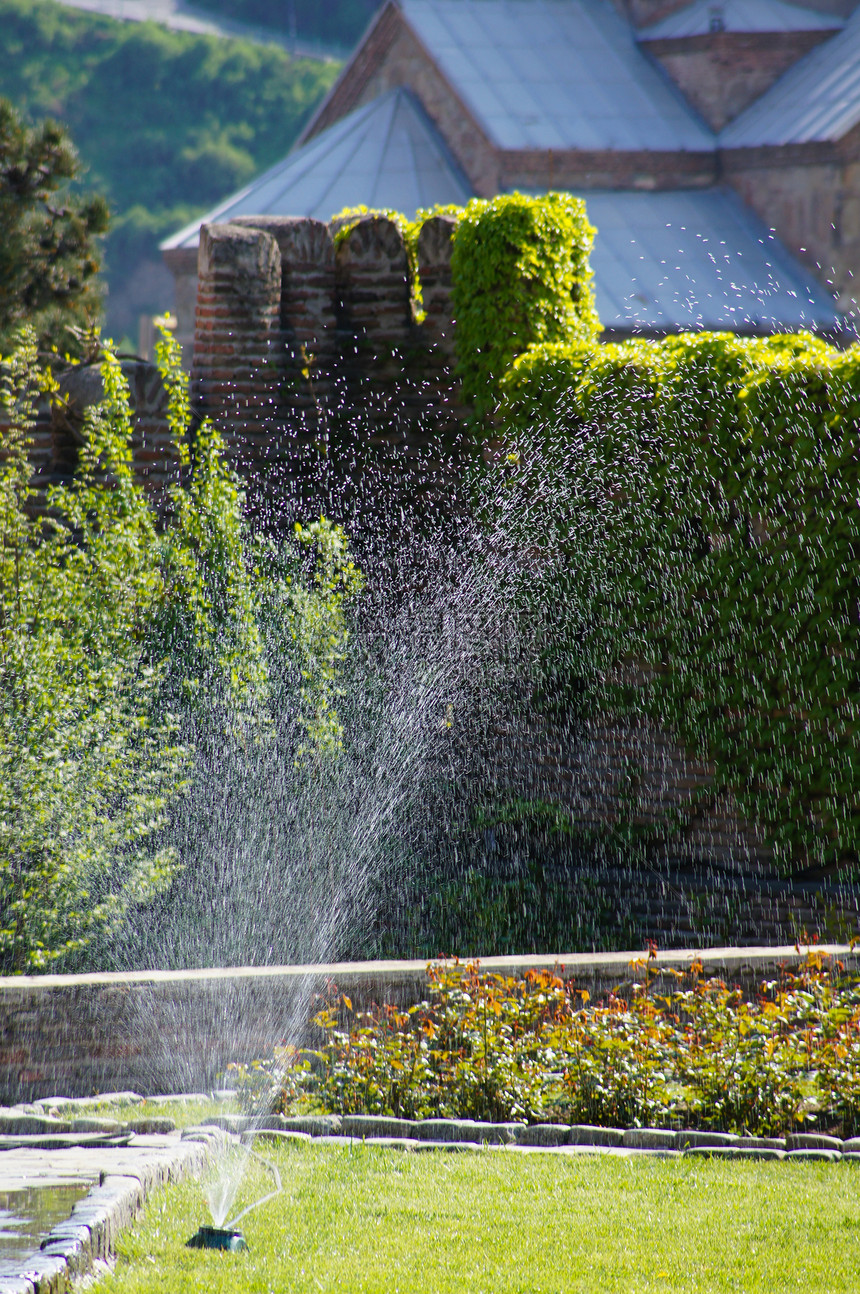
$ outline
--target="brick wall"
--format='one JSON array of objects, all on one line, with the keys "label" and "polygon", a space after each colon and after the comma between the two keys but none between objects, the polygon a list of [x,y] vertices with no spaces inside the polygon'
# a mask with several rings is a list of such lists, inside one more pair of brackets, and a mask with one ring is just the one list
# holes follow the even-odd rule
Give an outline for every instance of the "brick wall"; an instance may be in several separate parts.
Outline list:
[{"label": "brick wall", "polygon": [[[428,498],[455,501],[468,451],[462,434],[465,414],[453,370],[455,325],[451,303],[451,219],[437,216],[426,223],[417,242],[425,317],[418,317],[410,262],[399,229],[385,217],[365,217],[338,240],[329,226],[307,218],[248,218],[236,224],[205,226],[201,235],[192,390],[197,415],[208,414],[222,427],[235,460],[247,479],[251,507],[267,507],[287,480],[304,517],[322,510],[351,526],[349,518],[312,494],[320,479],[347,481],[361,496],[355,510],[378,537],[390,529],[393,579],[403,581],[396,568],[397,532],[406,518],[419,516]],[[639,824],[674,824],[662,855],[685,865],[705,861],[767,870],[770,857],[752,825],[741,822],[732,802],[712,795],[712,771],[654,726],[624,721],[571,730],[533,720],[512,733],[497,733],[498,785],[518,794],[566,804],[581,823],[615,823],[623,814]],[[137,417],[133,461],[155,497],[178,472],[167,438],[163,390],[153,367],[141,364],[128,370]],[[33,456],[41,482],[73,470],[84,407],[101,395],[98,373],[83,369],[70,377],[69,412],[59,421],[40,420]]]},{"label": "brick wall", "polygon": [[[34,470],[33,483],[38,493],[38,503],[44,504],[46,493],[51,486],[68,482],[77,468],[79,448],[83,441],[85,411],[103,397],[103,388],[99,368],[86,366],[73,370],[60,378],[60,399],[52,408],[42,405],[37,411],[30,455]],[[168,484],[179,481],[179,463],[167,427],[167,401],[160,374],[155,366],[147,363],[129,362],[122,365],[128,385],[133,415],[132,462],[138,478],[149,492],[155,507],[161,508]]]},{"label": "brick wall", "polygon": [[520,188],[526,191],[546,189],[568,189],[588,200],[588,190],[593,189],[671,190],[709,187],[718,180],[718,162],[716,152],[648,151],[629,152],[606,150],[500,150],[499,155],[499,176],[502,191]]},{"label": "brick wall", "polygon": [[816,277],[833,290],[843,311],[855,308],[860,294],[855,275],[860,259],[860,127],[856,127],[837,144],[816,143],[777,148],[735,149],[722,153],[725,179]]},{"label": "brick wall", "polygon": [[195,407],[219,423],[255,497],[272,493],[274,478],[310,479],[324,456],[328,475],[377,471],[376,492],[384,491],[413,459],[421,459],[422,486],[433,470],[456,461],[464,413],[455,376],[450,294],[450,220],[436,217],[423,231],[419,246],[420,273],[427,292],[425,321],[416,312],[414,277],[399,227],[385,217],[365,217],[337,240],[331,227],[309,218],[247,218],[233,225],[203,227],[200,246],[199,281],[192,376]]},{"label": "brick wall", "polygon": [[831,36],[832,32],[814,31],[749,33],[723,31],[676,39],[642,40],[641,48],[656,58],[686,97],[715,131],[720,130],[769,88],[781,74],[818,44]]},{"label": "brick wall", "polygon": [[568,727],[562,722],[535,718],[518,722],[516,730],[496,732],[496,784],[510,793],[565,806],[582,826],[634,825],[658,828],[673,824],[666,843],[657,845],[655,853],[683,864],[707,861],[729,867],[770,870],[773,854],[751,824],[742,823],[732,798],[714,793],[712,767],[689,753],[655,724],[644,719],[600,720]]}]

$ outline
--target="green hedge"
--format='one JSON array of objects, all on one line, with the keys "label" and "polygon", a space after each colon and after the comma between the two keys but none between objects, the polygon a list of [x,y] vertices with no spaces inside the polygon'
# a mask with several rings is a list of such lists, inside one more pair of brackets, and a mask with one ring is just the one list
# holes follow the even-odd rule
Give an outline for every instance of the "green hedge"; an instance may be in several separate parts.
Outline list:
[{"label": "green hedge", "polygon": [[[715,767],[715,791],[733,791],[741,810],[765,829],[785,869],[855,864],[860,844],[860,751],[858,747],[860,592],[858,569],[860,346],[841,351],[809,334],[747,339],[728,333],[698,333],[600,346],[588,258],[594,235],[583,201],[562,193],[533,198],[517,194],[473,201],[457,213],[451,253],[458,367],[479,435],[490,431],[511,443],[482,488],[482,509],[516,546],[544,557],[526,562],[518,593],[526,602],[538,660],[537,695],[543,706],[650,714]],[[413,221],[397,218],[412,253],[426,212]]]},{"label": "green hedge", "polygon": [[455,228],[452,251],[453,305],[456,322],[456,349],[465,398],[481,409],[495,404],[497,384],[513,360],[531,345],[592,340],[601,329],[594,304],[589,256],[596,230],[587,221],[584,201],[564,193],[552,193],[536,198],[516,193],[488,200],[472,199],[464,208]]},{"label": "green hedge", "polygon": [[513,443],[518,504],[510,511],[520,535],[540,535],[552,558],[526,590],[543,633],[545,700],[647,711],[715,765],[717,787],[733,791],[743,811],[763,825],[786,868],[856,863],[860,834],[860,746],[858,740],[860,617],[860,461],[860,345],[842,352],[807,334],[754,340],[704,333],[602,346],[534,346],[516,360],[503,379],[503,424]]}]

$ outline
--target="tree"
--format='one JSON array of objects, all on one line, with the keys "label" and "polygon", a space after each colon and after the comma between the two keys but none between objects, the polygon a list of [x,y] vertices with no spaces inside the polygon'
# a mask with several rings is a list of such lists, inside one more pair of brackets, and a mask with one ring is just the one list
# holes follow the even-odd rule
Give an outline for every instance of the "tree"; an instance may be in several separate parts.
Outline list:
[{"label": "tree", "polygon": [[[132,918],[166,891],[185,862],[170,835],[171,818],[184,794],[195,791],[195,745],[201,733],[232,734],[248,749],[270,742],[278,722],[292,741],[294,758],[336,756],[341,739],[335,703],[348,634],[345,607],[362,586],[341,530],[322,519],[281,545],[256,539],[244,514],[241,482],[226,460],[221,434],[206,421],[195,432],[193,463],[188,448],[191,412],[177,345],[166,338],[158,348],[174,449],[192,479],[171,489],[167,523],[160,529],[131,459],[132,420],[128,388],[120,361],[108,350],[101,365],[104,399],[87,413],[78,472],[71,482],[50,487],[44,509],[32,484],[29,457],[37,397],[53,380],[38,364],[33,330],[26,330],[18,350],[0,365],[0,973],[80,966],[121,934]],[[293,682],[272,695],[273,667]]]},{"label": "tree", "polygon": [[108,206],[101,196],[75,194],[70,187],[79,176],[79,161],[74,146],[61,125],[49,119],[32,128],[26,125],[8,100],[0,99],[0,351],[7,350],[18,327],[27,322],[35,329],[40,346],[55,346],[62,352],[79,350],[74,329],[92,330],[101,311],[97,276],[100,266],[98,239],[108,228]]}]

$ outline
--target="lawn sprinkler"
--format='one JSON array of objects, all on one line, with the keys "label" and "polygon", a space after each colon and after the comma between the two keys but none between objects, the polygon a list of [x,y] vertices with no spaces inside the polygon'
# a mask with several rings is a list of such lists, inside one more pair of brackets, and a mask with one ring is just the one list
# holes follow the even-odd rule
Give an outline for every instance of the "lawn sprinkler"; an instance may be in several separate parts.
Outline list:
[{"label": "lawn sprinkler", "polygon": [[197,1232],[188,1240],[187,1247],[199,1249],[221,1250],[234,1252],[247,1251],[248,1246],[241,1231],[232,1227],[219,1228],[212,1226],[201,1226]]},{"label": "lawn sprinkler", "polygon": [[249,1151],[249,1156],[255,1158],[271,1172],[275,1183],[275,1189],[242,1210],[233,1220],[222,1227],[211,1225],[203,1225],[186,1243],[186,1247],[192,1248],[236,1252],[248,1251],[249,1247],[241,1231],[236,1224],[250,1212],[273,1198],[282,1191],[282,1183],[278,1169],[275,1164],[253,1151]]}]

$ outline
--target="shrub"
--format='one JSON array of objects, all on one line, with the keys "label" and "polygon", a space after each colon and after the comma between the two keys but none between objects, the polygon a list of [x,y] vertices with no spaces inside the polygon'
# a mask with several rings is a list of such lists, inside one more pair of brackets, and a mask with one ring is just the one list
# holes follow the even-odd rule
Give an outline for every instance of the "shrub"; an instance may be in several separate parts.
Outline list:
[{"label": "shrub", "polygon": [[0,445],[0,621],[0,963],[6,971],[41,970],[51,961],[77,953],[99,932],[110,934],[135,906],[165,887],[179,861],[160,836],[171,800],[184,790],[189,754],[177,743],[177,715],[159,705],[165,663],[147,658],[141,637],[163,591],[154,518],[133,477],[129,452],[128,393],[117,361],[108,354],[103,367],[105,402],[89,416],[78,481],[74,487],[55,487],[48,495],[50,513],[35,514],[27,450],[38,377],[32,336],[6,366],[4,396],[10,423]]},{"label": "shrub", "polygon": [[749,997],[717,978],[705,978],[701,964],[694,964],[688,978],[671,970],[659,976],[647,963],[633,963],[634,981],[592,1004],[588,993],[551,971],[528,972],[520,979],[480,972],[478,963],[429,965],[427,999],[405,1011],[390,1006],[356,1014],[348,998],[334,990],[314,1019],[322,1044],[310,1053],[285,1048],[252,1068],[232,1067],[248,1102],[274,1094],[277,1108],[290,1109],[298,1098],[324,1110],[415,1118],[438,1117],[585,1123],[607,1126],[697,1126],[760,1136],[812,1126],[853,1131],[860,1117],[860,979],[814,954],[797,973],[786,972]]},{"label": "shrub", "polygon": [[[43,509],[32,484],[29,451],[38,393],[53,384],[37,367],[32,333],[4,367],[5,424],[0,423],[0,966],[7,971],[35,970],[81,958],[85,950],[115,936],[131,915],[164,891],[184,861],[166,839],[166,828],[192,777],[196,734],[213,729],[245,743],[270,741],[275,724],[299,732],[294,757],[332,755],[339,748],[338,679],[348,637],[347,606],[362,584],[341,529],[322,519],[297,532],[296,541],[278,547],[255,540],[245,520],[240,482],[225,460],[220,434],[204,421],[189,450],[190,409],[177,347],[166,338],[159,350],[174,448],[191,481],[170,488],[167,526],[160,530],[132,464],[129,392],[118,359],[106,350],[101,367],[105,398],[87,414],[78,474],[72,482],[50,488]],[[292,678],[292,692],[278,691],[276,716],[269,691],[272,667]]]},{"label": "shrub", "polygon": [[406,246],[417,317],[421,317],[422,299],[416,248],[423,223],[435,215],[455,217],[452,246],[452,303],[457,323],[455,338],[458,371],[463,380],[463,394],[482,414],[496,405],[500,380],[513,359],[534,344],[567,344],[593,341],[600,329],[595,307],[589,257],[596,230],[587,221],[584,201],[565,193],[552,193],[536,197],[516,193],[489,199],[471,199],[464,208],[448,205],[418,212],[414,221],[391,209],[346,208],[332,218],[336,241],[341,240],[363,215],[384,216],[398,226]]}]

